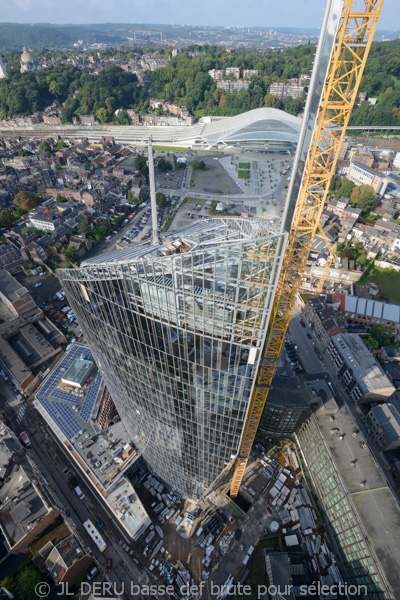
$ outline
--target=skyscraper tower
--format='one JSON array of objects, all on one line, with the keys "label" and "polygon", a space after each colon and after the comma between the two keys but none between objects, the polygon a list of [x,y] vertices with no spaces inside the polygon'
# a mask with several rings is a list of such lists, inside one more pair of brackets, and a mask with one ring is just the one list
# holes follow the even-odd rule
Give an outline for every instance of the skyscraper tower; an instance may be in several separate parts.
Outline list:
[{"label": "skyscraper tower", "polygon": [[264,219],[223,218],[205,220],[161,237],[158,244],[148,242],[88,260],[77,269],[64,269],[57,272],[70,304],[73,308],[127,430],[153,471],[169,485],[186,497],[195,500],[203,494],[237,454],[278,279],[286,241],[286,234],[275,232]]}]

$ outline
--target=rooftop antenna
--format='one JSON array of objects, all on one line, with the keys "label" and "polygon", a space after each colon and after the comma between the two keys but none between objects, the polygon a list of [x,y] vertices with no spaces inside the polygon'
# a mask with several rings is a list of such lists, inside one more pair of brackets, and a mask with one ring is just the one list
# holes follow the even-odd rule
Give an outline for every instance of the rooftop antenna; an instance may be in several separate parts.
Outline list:
[{"label": "rooftop antenna", "polygon": [[152,138],[150,137],[148,141],[148,162],[149,172],[150,194],[151,207],[152,225],[152,245],[157,246],[160,244],[157,223],[157,210],[156,195],[155,180],[154,163],[152,143]]}]

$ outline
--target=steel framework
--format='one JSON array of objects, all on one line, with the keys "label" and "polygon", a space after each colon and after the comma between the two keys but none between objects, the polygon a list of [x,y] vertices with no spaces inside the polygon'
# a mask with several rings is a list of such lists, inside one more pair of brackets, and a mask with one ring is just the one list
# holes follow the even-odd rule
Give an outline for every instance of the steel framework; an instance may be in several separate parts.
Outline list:
[{"label": "steel framework", "polygon": [[335,171],[338,154],[347,128],[382,6],[384,0],[361,0],[362,10],[356,10],[356,0],[344,0],[341,16],[336,32],[335,41],[320,103],[291,226],[286,250],[262,355],[243,433],[231,485],[230,496],[237,497],[274,374],[298,291],[333,175]]},{"label": "steel framework", "polygon": [[323,228],[322,228],[320,224],[318,228],[325,242],[329,255],[327,259],[326,263],[324,267],[323,273],[316,287],[316,292],[319,293],[322,291],[324,284],[329,272],[329,271],[333,261],[336,268],[338,265],[338,261],[335,254],[336,252],[337,246],[336,242],[332,247]]}]

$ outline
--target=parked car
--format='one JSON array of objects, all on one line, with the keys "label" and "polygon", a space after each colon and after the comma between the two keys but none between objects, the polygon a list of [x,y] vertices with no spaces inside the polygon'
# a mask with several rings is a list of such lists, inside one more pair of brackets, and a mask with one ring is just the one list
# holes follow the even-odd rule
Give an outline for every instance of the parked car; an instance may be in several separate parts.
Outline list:
[{"label": "parked car", "polygon": [[112,568],[112,562],[113,562],[111,558],[109,558],[106,563],[106,573],[110,573]]},{"label": "parked car", "polygon": [[308,333],[306,334],[309,339],[313,339],[312,338],[310,333]]},{"label": "parked car", "polygon": [[40,286],[42,285],[41,282],[36,282],[38,283],[34,284],[34,288],[42,287]]}]

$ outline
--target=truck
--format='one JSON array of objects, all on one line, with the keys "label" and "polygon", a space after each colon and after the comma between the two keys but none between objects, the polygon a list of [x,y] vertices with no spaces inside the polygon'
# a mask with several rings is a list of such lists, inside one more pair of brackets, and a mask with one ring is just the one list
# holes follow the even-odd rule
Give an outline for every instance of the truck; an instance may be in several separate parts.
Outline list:
[{"label": "truck", "polygon": [[20,435],[20,438],[24,445],[27,447],[31,446],[31,442],[26,432],[22,432]]}]

